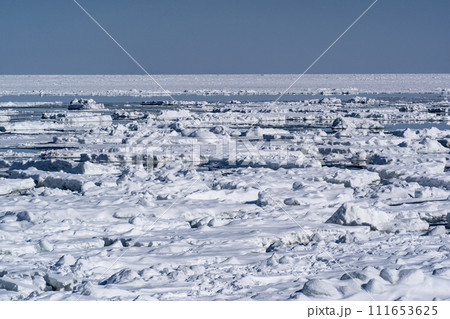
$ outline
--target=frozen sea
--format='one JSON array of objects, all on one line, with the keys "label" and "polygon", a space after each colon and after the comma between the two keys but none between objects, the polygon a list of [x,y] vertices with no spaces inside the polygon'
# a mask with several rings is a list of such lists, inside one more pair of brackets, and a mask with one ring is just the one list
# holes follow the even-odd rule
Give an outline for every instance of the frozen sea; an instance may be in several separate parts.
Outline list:
[{"label": "frozen sea", "polygon": [[36,76],[0,76],[0,300],[450,300],[450,226],[450,74],[402,74],[348,75],[306,75],[278,101],[274,102],[298,75],[163,75],[154,77],[172,96],[167,96],[148,76]]}]

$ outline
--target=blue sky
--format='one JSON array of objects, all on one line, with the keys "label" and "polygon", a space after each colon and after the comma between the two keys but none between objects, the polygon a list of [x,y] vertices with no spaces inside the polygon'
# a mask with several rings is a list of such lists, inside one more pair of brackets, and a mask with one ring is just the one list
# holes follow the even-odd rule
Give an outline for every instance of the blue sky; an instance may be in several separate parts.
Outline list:
[{"label": "blue sky", "polygon": [[[77,0],[152,74],[217,73],[300,73],[352,23],[374,0],[240,0],[129,0]],[[142,74],[141,70],[70,0],[2,0],[0,12],[0,74]],[[450,73],[450,0],[380,0],[308,73]]]}]

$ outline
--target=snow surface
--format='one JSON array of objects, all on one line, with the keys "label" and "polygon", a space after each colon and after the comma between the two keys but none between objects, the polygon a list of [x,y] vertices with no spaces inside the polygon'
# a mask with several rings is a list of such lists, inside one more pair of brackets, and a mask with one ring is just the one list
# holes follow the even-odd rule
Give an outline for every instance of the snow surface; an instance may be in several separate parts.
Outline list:
[{"label": "snow surface", "polygon": [[[439,99],[369,100],[362,96],[354,100],[341,95],[335,98],[287,102],[181,102],[170,105],[105,104],[102,109],[68,110],[67,105],[29,110],[19,105],[7,105],[0,114],[8,119],[0,123],[0,300],[276,300],[450,300],[450,270],[449,211],[450,189],[450,104],[444,96]],[[149,83],[138,83],[143,77],[100,77],[0,76],[2,92],[28,94],[34,80],[47,92],[66,94],[84,92],[106,94],[105,88],[126,92],[124,85],[143,87]],[[334,79],[364,91],[403,90],[432,91],[448,76],[378,76],[349,76]],[[209,85],[232,91],[233,80],[247,76],[224,76],[229,82]],[[273,75],[267,81],[261,88],[282,86]],[[416,129],[394,128],[398,124],[435,126]],[[308,81],[314,85],[330,77],[312,75]],[[387,78],[410,80],[394,85]],[[191,76],[205,81],[215,76]],[[371,88],[361,80],[371,78]]]}]

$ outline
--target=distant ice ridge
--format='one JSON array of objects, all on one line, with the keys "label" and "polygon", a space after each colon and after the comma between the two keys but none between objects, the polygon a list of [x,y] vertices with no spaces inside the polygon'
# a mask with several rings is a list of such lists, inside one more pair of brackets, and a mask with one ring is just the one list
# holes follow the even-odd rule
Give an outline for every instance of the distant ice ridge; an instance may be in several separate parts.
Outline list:
[{"label": "distant ice ridge", "polygon": [[[145,75],[0,75],[0,95],[67,95],[112,96],[138,96],[167,95],[151,78]],[[433,93],[447,95],[450,90],[450,74],[307,74],[286,93],[291,94],[321,94],[325,95],[340,94],[409,93]],[[155,75],[154,77],[163,88],[174,94],[197,94],[201,95],[222,94],[279,94],[287,88],[299,77],[295,74],[280,74],[258,75],[251,74],[229,75],[207,75]]]}]

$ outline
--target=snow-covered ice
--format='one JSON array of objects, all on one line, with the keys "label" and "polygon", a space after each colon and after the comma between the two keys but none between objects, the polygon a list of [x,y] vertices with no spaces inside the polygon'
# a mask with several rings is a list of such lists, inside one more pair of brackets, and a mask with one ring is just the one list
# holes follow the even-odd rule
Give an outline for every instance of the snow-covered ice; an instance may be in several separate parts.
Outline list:
[{"label": "snow-covered ice", "polygon": [[[282,102],[253,102],[224,100],[217,102],[199,101],[102,103],[79,98],[95,95],[126,95],[130,97],[156,93],[146,78],[137,76],[72,76],[0,76],[1,94],[44,94],[79,95],[75,104],[88,106],[75,110],[66,103],[4,102],[0,106],[0,300],[267,300],[450,300],[450,209],[450,102],[438,92],[448,86],[448,75],[359,75],[333,76],[307,76],[305,86],[293,87],[296,93],[329,93],[337,96]],[[241,76],[208,76],[160,76],[163,85],[178,93],[213,94],[277,94],[285,86],[281,76]],[[417,97],[406,95],[377,98],[364,93],[435,93]]]}]

